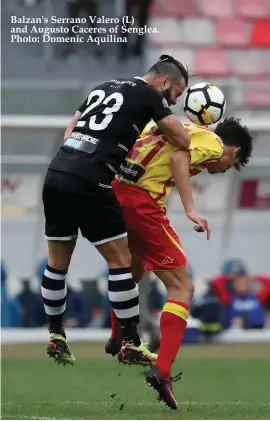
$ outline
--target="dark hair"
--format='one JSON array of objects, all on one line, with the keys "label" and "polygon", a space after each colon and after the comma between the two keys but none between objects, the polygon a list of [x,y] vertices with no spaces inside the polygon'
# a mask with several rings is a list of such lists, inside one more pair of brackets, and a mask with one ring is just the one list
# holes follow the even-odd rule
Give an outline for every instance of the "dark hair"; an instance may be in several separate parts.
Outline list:
[{"label": "dark hair", "polygon": [[167,55],[161,55],[158,62],[151,67],[148,72],[148,73],[152,72],[161,75],[167,75],[171,77],[173,79],[178,79],[180,75],[184,78],[186,85],[188,85],[188,81],[189,77],[187,68],[185,68],[183,64],[176,60],[171,56]]},{"label": "dark hair", "polygon": [[222,140],[225,145],[229,146],[233,146],[240,147],[239,156],[240,163],[234,165],[237,170],[240,170],[240,166],[244,166],[248,163],[252,153],[253,147],[252,143],[253,139],[251,134],[246,126],[242,126],[240,123],[241,119],[237,118],[230,117],[225,119],[216,126],[215,132]]}]

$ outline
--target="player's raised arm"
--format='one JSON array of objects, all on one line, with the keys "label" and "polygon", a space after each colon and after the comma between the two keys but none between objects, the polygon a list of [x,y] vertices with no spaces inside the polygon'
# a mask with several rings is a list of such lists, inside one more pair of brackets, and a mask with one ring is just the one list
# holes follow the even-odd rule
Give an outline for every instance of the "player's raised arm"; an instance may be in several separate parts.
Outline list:
[{"label": "player's raised arm", "polygon": [[182,124],[179,121],[175,115],[172,114],[157,122],[157,125],[160,130],[165,136],[169,143],[176,147],[180,149],[188,149],[190,145],[191,140],[189,135]]},{"label": "player's raised arm", "polygon": [[87,102],[88,98],[87,97],[75,113],[72,119],[65,132],[64,136],[64,140],[67,140],[70,136],[71,135],[73,130],[77,125],[78,121],[80,118],[82,113],[85,109]]},{"label": "player's raised arm", "polygon": [[81,113],[80,111],[76,111],[70,123],[65,131],[64,136],[64,140],[67,140],[70,136],[71,135],[74,128],[75,126],[76,128],[79,119],[81,115]]},{"label": "player's raised arm", "polygon": [[194,205],[190,180],[189,170],[190,166],[190,156],[189,152],[185,151],[176,151],[172,153],[170,161],[171,164],[172,174],[184,208],[187,216],[189,219],[196,223],[198,227],[196,229],[198,232],[207,230],[207,239],[210,239],[211,232],[210,227],[206,218],[201,215],[195,210]]}]

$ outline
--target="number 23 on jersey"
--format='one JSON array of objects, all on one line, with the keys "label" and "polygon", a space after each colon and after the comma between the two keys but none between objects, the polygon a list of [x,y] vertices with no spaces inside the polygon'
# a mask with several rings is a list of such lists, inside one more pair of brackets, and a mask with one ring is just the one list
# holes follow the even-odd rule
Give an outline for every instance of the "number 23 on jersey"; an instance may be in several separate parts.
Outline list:
[{"label": "number 23 on jersey", "polygon": [[[113,118],[113,113],[118,112],[122,105],[123,105],[124,99],[122,94],[118,92],[113,93],[106,97],[106,94],[104,90],[95,90],[90,93],[87,99],[86,108],[82,114],[77,124],[77,127],[85,127],[87,123],[90,130],[99,131],[106,129],[109,124]],[[104,116],[101,122],[97,123],[97,115],[91,115],[89,119],[88,114],[98,106],[101,105],[107,106],[98,114]]]}]

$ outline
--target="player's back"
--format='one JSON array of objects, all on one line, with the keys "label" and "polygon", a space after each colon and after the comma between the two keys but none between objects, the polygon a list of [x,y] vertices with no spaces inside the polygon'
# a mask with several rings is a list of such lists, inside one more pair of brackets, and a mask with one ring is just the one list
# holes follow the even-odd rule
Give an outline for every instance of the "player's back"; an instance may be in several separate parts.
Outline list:
[{"label": "player's back", "polygon": [[110,184],[124,159],[150,118],[160,119],[172,113],[169,108],[161,93],[148,84],[142,79],[137,77],[128,79],[113,79],[96,87],[89,95],[79,109],[81,116],[71,136],[60,149],[59,153],[51,163],[50,168],[74,174],[95,183]]},{"label": "player's back", "polygon": [[[120,168],[121,172],[120,181],[130,184],[135,184],[148,191],[154,199],[164,205],[169,194],[174,184],[171,168],[170,161],[171,154],[177,149],[168,143],[163,135],[156,136],[154,135],[150,135],[138,140],[130,152],[125,162]],[[190,157],[190,175],[195,175],[202,171],[206,168],[208,162],[215,160],[221,156],[223,149],[223,144],[220,138],[213,132],[207,128],[202,126],[196,126],[189,124],[184,125],[190,136],[191,142],[189,149]]]},{"label": "player's back", "polygon": [[[130,149],[134,142],[138,137],[141,131],[141,127],[148,123],[144,105],[147,104],[147,99],[143,96],[152,88],[140,78],[136,78],[126,79],[120,78],[111,80],[96,87],[90,94],[80,108],[82,112],[80,119],[74,130],[97,137],[99,139],[108,139],[109,135],[112,140],[116,139],[123,142]],[[130,135],[125,134],[127,129]],[[137,125],[139,122],[140,128]]]}]

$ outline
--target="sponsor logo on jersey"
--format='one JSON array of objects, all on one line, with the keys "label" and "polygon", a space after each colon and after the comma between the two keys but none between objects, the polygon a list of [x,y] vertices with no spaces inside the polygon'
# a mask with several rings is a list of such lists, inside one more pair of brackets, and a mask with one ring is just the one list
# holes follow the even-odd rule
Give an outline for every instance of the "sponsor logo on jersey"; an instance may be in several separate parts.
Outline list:
[{"label": "sponsor logo on jersey", "polygon": [[165,107],[169,107],[167,100],[164,98],[163,98],[162,102],[164,106]]},{"label": "sponsor logo on jersey", "polygon": [[74,132],[71,134],[71,138],[76,139],[82,141],[86,141],[91,143],[95,145],[99,142],[99,139],[93,138],[92,136],[85,134],[83,134],[78,132]]},{"label": "sponsor logo on jersey", "polygon": [[125,81],[127,80],[121,81],[117,80],[113,79],[115,80],[111,80],[109,81],[118,85],[127,84],[128,84],[134,87],[136,86],[136,83],[135,83],[131,81]]},{"label": "sponsor logo on jersey", "polygon": [[127,174],[129,174],[135,177],[137,176],[138,172],[138,171],[131,168],[129,168],[125,166],[122,164],[121,163],[120,168],[121,172]]}]

